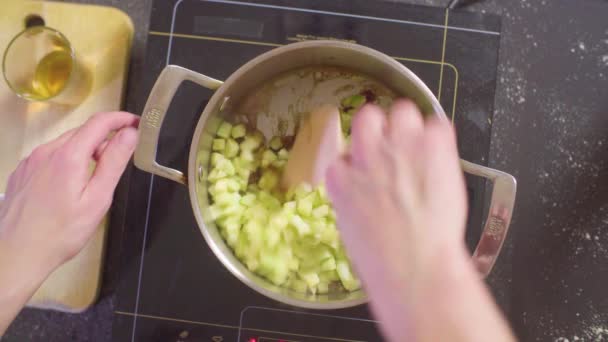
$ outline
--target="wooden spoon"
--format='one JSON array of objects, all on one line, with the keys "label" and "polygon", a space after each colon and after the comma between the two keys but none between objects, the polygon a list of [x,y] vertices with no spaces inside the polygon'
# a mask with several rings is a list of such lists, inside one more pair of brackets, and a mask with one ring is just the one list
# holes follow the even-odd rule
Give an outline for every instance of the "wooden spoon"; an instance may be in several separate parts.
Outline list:
[{"label": "wooden spoon", "polygon": [[282,176],[281,185],[283,189],[288,189],[302,183],[307,183],[314,186],[324,182],[326,172],[331,163],[343,153],[345,143],[342,133],[339,109],[335,106],[331,105],[324,105],[311,112],[308,118],[302,123],[298,132],[287,163]]}]

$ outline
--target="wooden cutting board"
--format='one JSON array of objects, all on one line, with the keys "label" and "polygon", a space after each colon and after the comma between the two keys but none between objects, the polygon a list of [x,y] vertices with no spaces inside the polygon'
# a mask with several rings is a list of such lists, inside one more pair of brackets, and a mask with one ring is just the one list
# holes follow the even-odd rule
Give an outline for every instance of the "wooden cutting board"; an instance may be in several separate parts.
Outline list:
[{"label": "wooden cutting board", "polygon": [[[44,19],[46,25],[62,32],[71,43],[78,57],[87,69],[92,79],[91,91],[86,99],[76,106],[66,106],[28,102],[19,98],[11,92],[4,80],[0,78],[0,193],[4,191],[8,177],[21,159],[28,155],[35,147],[52,139],[64,132],[83,123],[95,112],[120,110],[124,91],[133,32],[133,26],[129,17],[115,8],[50,2],[14,0],[3,0],[0,13],[0,56],[12,38],[25,28],[24,19],[31,15],[38,15]],[[70,312],[83,312],[96,301],[100,289],[107,223],[107,215],[92,240],[78,256],[54,272],[30,300],[27,306]]]}]

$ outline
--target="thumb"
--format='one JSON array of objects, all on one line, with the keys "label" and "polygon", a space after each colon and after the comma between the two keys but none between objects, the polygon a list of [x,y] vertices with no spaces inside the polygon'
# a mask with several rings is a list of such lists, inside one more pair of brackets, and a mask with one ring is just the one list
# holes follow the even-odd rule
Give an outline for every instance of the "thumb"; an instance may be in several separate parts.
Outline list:
[{"label": "thumb", "polygon": [[127,127],[120,130],[109,142],[99,157],[97,165],[88,185],[85,190],[84,197],[93,200],[98,201],[99,199],[106,200],[108,205],[111,201],[114,190],[132,155],[137,143],[138,135],[137,130],[132,127]]}]

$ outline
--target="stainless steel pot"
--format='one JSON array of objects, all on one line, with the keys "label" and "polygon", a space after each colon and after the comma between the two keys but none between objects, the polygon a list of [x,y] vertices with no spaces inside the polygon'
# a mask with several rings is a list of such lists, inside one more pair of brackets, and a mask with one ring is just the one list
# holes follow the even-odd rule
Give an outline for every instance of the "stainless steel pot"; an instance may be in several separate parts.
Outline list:
[{"label": "stainless steel pot", "polygon": [[[368,296],[361,290],[352,293],[338,292],[325,295],[305,295],[277,286],[249,271],[234,255],[223,239],[207,211],[209,206],[207,192],[206,175],[212,140],[221,119],[230,116],[230,103],[245,96],[261,83],[287,71],[309,66],[335,66],[357,71],[379,80],[399,96],[406,96],[414,100],[421,108],[424,113],[436,115],[443,119],[447,119],[444,111],[432,93],[420,79],[404,66],[393,59],[377,51],[355,44],[331,41],[312,41],[291,44],[272,50],[248,62],[223,82],[177,66],[167,66],[158,78],[145,107],[139,129],[140,141],[135,153],[135,165],[143,170],[188,186],[194,215],[204,237],[211,249],[228,270],[244,283],[261,294],[290,305],[316,309],[332,309],[349,307],[365,303]],[[183,172],[160,165],[156,160],[157,147],[162,124],[168,108],[179,85],[187,79],[215,91],[203,112],[196,127],[190,150],[187,176]],[[492,268],[504,242],[511,218],[516,192],[516,181],[512,176],[503,172],[471,163],[463,160],[462,167],[465,172],[486,178],[494,184],[489,213],[481,238],[472,258],[481,275],[487,275]]]}]

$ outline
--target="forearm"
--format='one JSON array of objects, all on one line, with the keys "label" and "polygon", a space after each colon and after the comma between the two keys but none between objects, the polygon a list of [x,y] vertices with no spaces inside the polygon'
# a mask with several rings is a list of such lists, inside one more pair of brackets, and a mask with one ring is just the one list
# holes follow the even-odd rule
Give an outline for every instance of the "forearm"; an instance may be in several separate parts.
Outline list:
[{"label": "forearm", "polygon": [[395,293],[383,303],[374,303],[374,310],[384,324],[383,329],[390,339],[394,341],[410,340],[415,341],[513,341],[514,337],[492,298],[490,293],[471,263],[470,258],[463,247],[437,253],[426,265],[425,269],[414,282],[393,287]]},{"label": "forearm", "polygon": [[49,274],[48,270],[40,264],[35,263],[31,258],[35,252],[28,257],[18,253],[13,252],[14,248],[0,240],[0,337],[2,337],[10,324]]},{"label": "forearm", "polygon": [[[489,290],[474,267],[463,246],[459,256],[455,255],[448,260],[438,260],[434,268],[438,272],[431,272],[428,280],[422,289],[414,307],[416,314],[416,332],[419,341],[486,341],[490,340],[498,342],[505,341],[515,341],[508,324],[499,310]],[[441,267],[445,262],[451,265]]]}]

